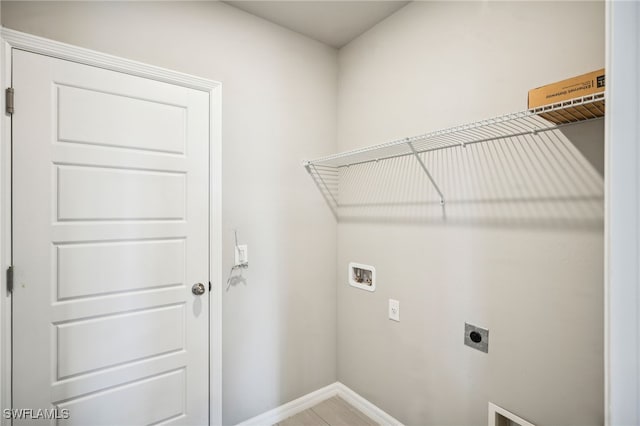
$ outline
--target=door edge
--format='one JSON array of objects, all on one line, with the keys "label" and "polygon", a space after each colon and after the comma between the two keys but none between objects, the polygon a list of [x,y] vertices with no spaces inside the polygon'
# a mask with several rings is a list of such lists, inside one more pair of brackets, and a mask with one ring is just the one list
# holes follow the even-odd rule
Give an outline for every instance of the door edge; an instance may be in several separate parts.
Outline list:
[{"label": "door edge", "polygon": [[[5,97],[0,95],[2,115],[0,122],[0,267],[0,380],[0,410],[3,414],[0,418],[0,425],[11,425],[11,420],[5,419],[4,410],[12,407],[11,393],[12,385],[11,367],[12,363],[12,352],[11,343],[12,339],[11,320],[11,295],[8,290],[6,270],[11,264],[12,255],[11,246],[11,116],[6,113]],[[0,37],[0,84],[3,90],[11,85],[11,55],[12,49],[10,44]]]}]

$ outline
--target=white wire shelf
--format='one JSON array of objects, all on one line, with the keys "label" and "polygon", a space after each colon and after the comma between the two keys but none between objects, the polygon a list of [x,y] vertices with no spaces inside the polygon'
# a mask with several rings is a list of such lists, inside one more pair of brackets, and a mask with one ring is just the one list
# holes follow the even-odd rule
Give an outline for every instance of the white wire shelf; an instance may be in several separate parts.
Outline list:
[{"label": "white wire shelf", "polygon": [[[344,167],[408,155],[414,155],[411,144],[417,153],[489,141],[497,139],[515,137],[557,129],[565,125],[587,120],[603,118],[604,114],[604,106],[605,92],[599,93],[570,100],[476,122],[406,138],[368,147],[327,156],[304,162],[305,167],[312,166]],[[552,113],[562,114],[566,118],[566,122],[557,124],[545,119],[541,115],[551,118]]]},{"label": "white wire shelf", "polygon": [[304,165],[333,209],[340,207],[338,194],[339,184],[339,171],[343,168],[408,156],[414,156],[440,197],[440,203],[444,205],[445,197],[430,173],[420,154],[455,147],[464,147],[474,144],[505,139],[516,139],[523,136],[531,137],[581,122],[604,118],[605,92],[586,96],[506,115],[389,142],[361,149],[354,150],[305,161]]}]

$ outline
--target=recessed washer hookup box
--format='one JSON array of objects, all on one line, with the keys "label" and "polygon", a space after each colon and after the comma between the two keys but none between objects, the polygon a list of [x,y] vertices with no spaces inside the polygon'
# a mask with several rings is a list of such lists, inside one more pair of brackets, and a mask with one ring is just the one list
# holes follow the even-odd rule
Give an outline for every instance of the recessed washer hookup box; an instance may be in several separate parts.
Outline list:
[{"label": "recessed washer hookup box", "polygon": [[[573,99],[604,92],[605,90],[605,68],[533,89],[528,92],[528,108],[533,109],[547,105],[559,103]],[[572,109],[571,105],[565,108],[549,112],[540,113],[539,115],[544,118],[557,124],[581,120],[596,117],[600,117],[604,115],[604,100],[585,105],[580,109]]]}]

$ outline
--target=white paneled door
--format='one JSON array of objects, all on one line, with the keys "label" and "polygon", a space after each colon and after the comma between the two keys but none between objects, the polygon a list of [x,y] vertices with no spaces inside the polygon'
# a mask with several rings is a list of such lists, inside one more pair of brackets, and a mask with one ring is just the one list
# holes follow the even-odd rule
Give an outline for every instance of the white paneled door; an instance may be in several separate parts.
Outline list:
[{"label": "white paneled door", "polygon": [[[209,93],[201,91],[14,49],[13,58],[13,86],[16,94],[13,122],[13,260],[15,279],[13,298],[13,408],[58,409],[60,419],[43,421],[65,425],[118,425],[177,424],[204,425],[208,423],[209,269]],[[204,294],[196,295],[192,287],[200,282]]]}]

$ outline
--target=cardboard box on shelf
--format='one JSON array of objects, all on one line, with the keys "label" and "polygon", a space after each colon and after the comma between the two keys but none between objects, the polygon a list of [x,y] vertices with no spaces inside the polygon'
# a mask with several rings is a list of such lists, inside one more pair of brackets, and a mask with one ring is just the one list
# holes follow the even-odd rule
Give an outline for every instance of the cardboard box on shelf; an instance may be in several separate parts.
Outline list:
[{"label": "cardboard box on shelf", "polygon": [[[573,99],[600,93],[605,91],[605,70],[601,69],[592,72],[530,90],[528,94],[528,109],[534,109],[551,104],[556,104]],[[557,124],[567,123],[596,117],[600,117],[604,115],[604,99],[599,101],[577,107],[569,105],[566,108],[556,109],[550,112],[542,112],[538,114],[544,118]]]}]

